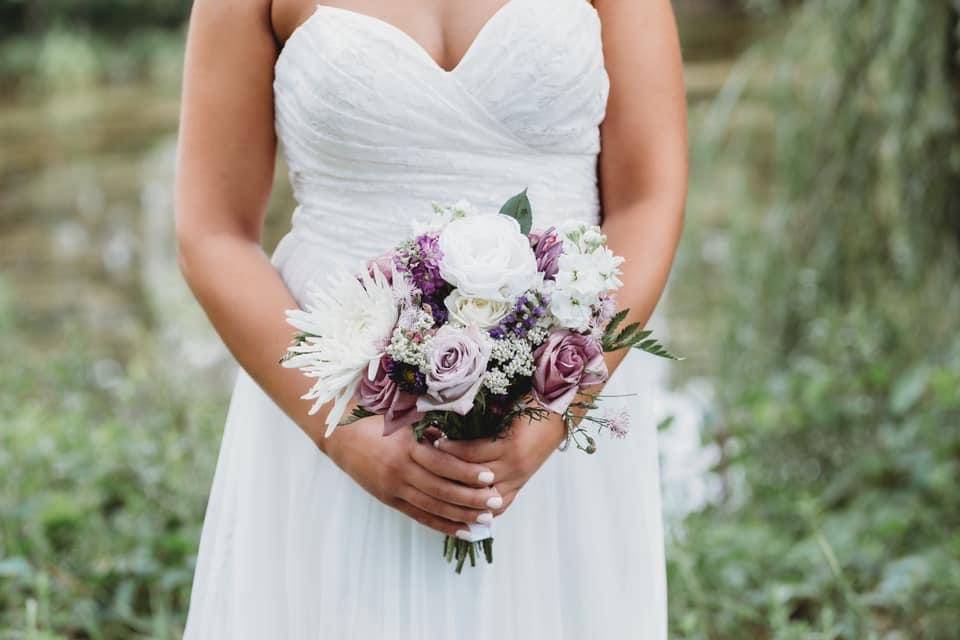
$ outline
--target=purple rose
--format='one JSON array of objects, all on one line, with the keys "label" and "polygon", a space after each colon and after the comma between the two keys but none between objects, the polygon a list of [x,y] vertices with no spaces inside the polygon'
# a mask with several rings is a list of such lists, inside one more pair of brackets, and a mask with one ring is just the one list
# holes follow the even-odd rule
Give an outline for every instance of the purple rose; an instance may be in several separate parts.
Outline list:
[{"label": "purple rose", "polygon": [[381,360],[376,374],[372,380],[368,376],[364,375],[359,386],[359,406],[367,410],[384,417],[384,436],[389,435],[402,428],[411,425],[423,416],[416,409],[417,396],[402,391],[389,374],[389,357],[384,356]]},{"label": "purple rose", "polygon": [[559,270],[558,260],[563,251],[563,243],[556,233],[553,226],[543,232],[531,232],[528,237],[536,259],[538,271],[544,274],[544,278],[548,280],[554,280]]},{"label": "purple rose", "polygon": [[533,379],[533,396],[544,407],[559,414],[563,413],[569,406],[581,388],[604,383],[607,379],[608,373],[601,346],[595,338],[564,330],[551,333],[547,339],[534,353],[535,369]]},{"label": "purple rose", "polygon": [[396,269],[395,258],[396,254],[391,251],[375,258],[368,263],[367,268],[372,278],[374,270],[375,265],[385,277],[387,282],[393,284],[393,276]]},{"label": "purple rose", "polygon": [[427,353],[429,369],[426,375],[427,392],[417,400],[417,409],[421,411],[440,410],[452,411],[465,416],[472,408],[474,399],[481,385],[492,347],[475,325],[460,330],[444,324],[437,332],[430,342]]}]

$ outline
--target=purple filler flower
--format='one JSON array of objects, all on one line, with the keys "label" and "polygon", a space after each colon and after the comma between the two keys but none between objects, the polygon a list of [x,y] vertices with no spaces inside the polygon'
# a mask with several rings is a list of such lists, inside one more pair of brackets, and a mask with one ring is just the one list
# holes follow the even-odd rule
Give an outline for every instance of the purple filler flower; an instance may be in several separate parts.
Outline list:
[{"label": "purple filler flower", "polygon": [[559,270],[558,260],[563,251],[563,246],[562,242],[556,233],[553,226],[543,232],[531,232],[528,237],[536,259],[538,271],[544,274],[545,280],[554,280]]},{"label": "purple filler flower", "polygon": [[511,312],[506,315],[498,325],[488,330],[492,338],[499,339],[513,336],[524,338],[535,325],[546,313],[546,305],[548,301],[546,295],[535,291],[530,291],[519,296],[516,301]]},{"label": "purple filler flower", "polygon": [[461,330],[446,324],[439,329],[430,342],[427,353],[429,369],[426,375],[427,392],[417,400],[417,409],[421,411],[440,410],[452,411],[464,416],[472,408],[475,397],[480,388],[489,359],[491,346],[475,325]]},{"label": "purple filler flower", "polygon": [[419,236],[415,239],[405,258],[405,269],[409,274],[415,286],[426,296],[432,296],[447,284],[440,275],[440,265],[443,255],[438,243],[438,235],[434,233],[430,233]]},{"label": "purple filler flower", "polygon": [[622,439],[626,437],[629,433],[630,425],[630,417],[627,411],[624,409],[619,412],[606,418],[606,425],[614,437]]},{"label": "purple filler flower", "polygon": [[372,380],[367,376],[363,376],[358,391],[360,407],[384,417],[384,436],[390,435],[399,429],[412,424],[421,418],[422,414],[416,409],[417,396],[403,392],[389,374],[391,368],[391,359],[385,355],[381,360],[376,374]]},{"label": "purple filler flower", "polygon": [[559,414],[563,413],[569,406],[581,388],[600,384],[606,381],[608,373],[601,346],[596,339],[566,330],[553,332],[534,353],[535,369],[533,379],[533,397],[546,408]]}]

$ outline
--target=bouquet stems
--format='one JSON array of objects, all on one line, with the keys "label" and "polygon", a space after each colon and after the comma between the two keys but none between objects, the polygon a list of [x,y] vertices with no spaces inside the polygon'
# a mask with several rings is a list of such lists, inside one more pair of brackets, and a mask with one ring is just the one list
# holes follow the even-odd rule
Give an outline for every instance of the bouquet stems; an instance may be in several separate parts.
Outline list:
[{"label": "bouquet stems", "polygon": [[443,555],[448,562],[455,563],[455,570],[457,574],[461,573],[468,559],[471,567],[476,566],[477,556],[482,553],[488,564],[493,564],[493,537],[475,542],[463,540],[447,535],[444,540]]}]

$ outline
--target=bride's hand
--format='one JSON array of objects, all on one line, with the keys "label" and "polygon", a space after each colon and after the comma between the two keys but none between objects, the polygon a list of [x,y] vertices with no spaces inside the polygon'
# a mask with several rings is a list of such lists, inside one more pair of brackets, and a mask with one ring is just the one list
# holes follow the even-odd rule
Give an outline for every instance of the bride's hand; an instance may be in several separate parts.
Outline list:
[{"label": "bride's hand", "polygon": [[423,525],[452,536],[465,529],[464,523],[492,521],[492,511],[502,506],[502,501],[496,489],[490,486],[493,480],[488,466],[465,461],[437,449],[428,442],[417,442],[411,429],[401,429],[384,438],[382,417],[374,416],[340,428],[322,444],[322,448],[333,461],[367,491],[382,502],[402,512]]},{"label": "bride's hand", "polygon": [[566,438],[566,429],[559,415],[552,414],[542,421],[530,421],[525,418],[518,419],[511,427],[506,437],[494,440],[486,439],[463,441],[455,441],[444,438],[436,441],[436,448],[463,461],[482,465],[490,469],[495,477],[495,487],[503,498],[503,505],[493,510],[495,515],[500,515],[512,504],[518,492]]}]

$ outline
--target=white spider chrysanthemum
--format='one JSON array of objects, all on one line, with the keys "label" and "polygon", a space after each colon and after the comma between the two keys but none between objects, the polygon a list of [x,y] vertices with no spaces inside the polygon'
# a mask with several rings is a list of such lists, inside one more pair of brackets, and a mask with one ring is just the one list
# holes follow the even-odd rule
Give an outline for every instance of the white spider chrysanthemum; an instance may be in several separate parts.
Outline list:
[{"label": "white spider chrysanthemum", "polygon": [[303,333],[303,338],[288,349],[289,357],[282,362],[285,367],[301,369],[305,376],[316,379],[313,386],[302,398],[315,401],[309,413],[313,416],[324,403],[336,400],[326,420],[328,437],[336,428],[363,375],[379,363],[398,318],[398,300],[405,294],[407,286],[401,274],[394,272],[392,285],[378,268],[374,267],[370,273],[365,267],[359,275],[342,270],[333,274],[324,285],[314,283],[308,288],[304,310],[287,310],[287,322]]}]

